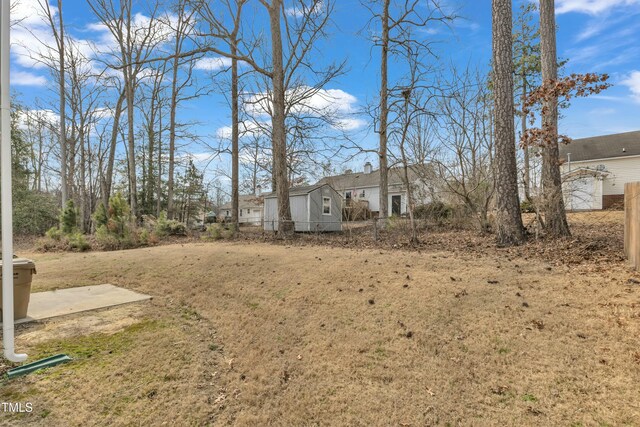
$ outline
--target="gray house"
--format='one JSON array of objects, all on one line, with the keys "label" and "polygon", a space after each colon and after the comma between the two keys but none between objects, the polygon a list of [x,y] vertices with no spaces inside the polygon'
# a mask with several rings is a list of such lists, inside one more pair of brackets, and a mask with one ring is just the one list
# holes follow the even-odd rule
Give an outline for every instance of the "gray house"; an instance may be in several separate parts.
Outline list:
[{"label": "gray house", "polygon": [[[295,231],[304,232],[342,231],[342,197],[329,184],[317,184],[317,185],[294,187],[289,190],[289,195],[292,218],[294,222]],[[264,231],[276,231],[278,227],[278,213],[277,198],[275,193],[264,194]]]}]

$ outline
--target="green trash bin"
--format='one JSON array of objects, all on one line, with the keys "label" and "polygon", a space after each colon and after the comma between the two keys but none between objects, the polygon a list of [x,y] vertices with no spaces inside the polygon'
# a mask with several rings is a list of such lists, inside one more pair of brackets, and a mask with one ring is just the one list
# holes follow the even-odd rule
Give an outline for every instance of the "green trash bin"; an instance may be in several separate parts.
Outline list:
[{"label": "green trash bin", "polygon": [[[13,265],[14,299],[14,319],[21,319],[27,317],[27,313],[30,297],[32,278],[33,274],[36,274],[35,263],[31,260],[24,258],[13,258]],[[0,291],[0,313],[2,310],[2,294]],[[0,274],[2,270],[2,261],[0,261]]]}]

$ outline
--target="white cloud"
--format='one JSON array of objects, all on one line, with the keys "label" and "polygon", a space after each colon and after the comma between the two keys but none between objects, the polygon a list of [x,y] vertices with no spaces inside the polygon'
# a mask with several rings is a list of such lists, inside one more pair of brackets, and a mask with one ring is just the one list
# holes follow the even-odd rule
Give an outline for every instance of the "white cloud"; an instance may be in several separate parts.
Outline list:
[{"label": "white cloud", "polygon": [[18,71],[11,71],[10,75],[11,83],[12,85],[25,86],[43,86],[47,84],[47,79],[43,76],[37,75],[29,72],[16,70]]},{"label": "white cloud", "polygon": [[[43,69],[57,60],[56,42],[42,6],[41,0],[17,0],[12,5],[11,50],[16,65],[31,69]],[[67,47],[71,46],[79,57],[92,58],[95,54],[95,50],[92,42],[74,37],[67,33]],[[57,8],[49,4],[54,20],[57,13]]]},{"label": "white cloud", "polygon": [[620,82],[623,85],[629,87],[631,93],[631,97],[637,102],[640,102],[640,71],[635,70],[631,72],[625,79]]},{"label": "white cloud", "polygon": [[640,0],[558,0],[556,4],[556,13],[559,14],[574,12],[595,15],[605,12],[617,7],[640,5]]},{"label": "white cloud", "polygon": [[202,152],[200,153],[188,153],[176,156],[180,160],[191,160],[196,164],[200,166],[208,164],[216,155],[216,153],[208,152]]},{"label": "white cloud", "polygon": [[45,109],[29,109],[18,112],[18,126],[22,129],[27,129],[31,125],[35,125],[38,123],[42,123],[51,128],[56,128],[59,123],[60,118],[58,114],[51,110]]},{"label": "white cloud", "polygon": [[343,119],[339,119],[335,126],[341,130],[348,131],[355,130],[359,129],[367,125],[367,122],[361,119],[353,118],[345,118]]},{"label": "white cloud", "polygon": [[[340,89],[317,89],[307,86],[302,85],[292,89],[288,90],[285,96],[286,102],[295,104],[291,111],[298,113],[315,113],[318,115],[329,112],[350,113],[354,111],[357,101],[356,97]],[[264,115],[268,115],[271,110],[271,101],[268,94],[264,93],[259,93],[246,96],[244,100],[248,110],[255,114]]]},{"label": "white cloud", "polygon": [[317,15],[319,15],[325,9],[323,1],[317,1],[314,6],[314,2],[317,0],[311,0],[310,4],[306,4],[302,5],[298,2],[295,6],[286,8],[285,13],[289,16],[299,18],[311,13]]},{"label": "white cloud", "polygon": [[[240,136],[256,135],[265,134],[271,126],[271,122],[261,122],[257,123],[252,121],[243,121],[239,123],[239,130]],[[216,130],[216,136],[220,139],[230,139],[232,135],[232,126],[224,126]]]},{"label": "white cloud", "polygon": [[218,71],[226,69],[231,67],[232,61],[230,58],[222,57],[214,57],[212,58],[203,58],[197,61],[195,65],[195,69],[199,70],[212,71]]},{"label": "white cloud", "polygon": [[[293,105],[291,112],[295,114],[306,115],[314,117],[330,117],[330,121],[334,121],[333,128],[341,130],[354,130],[367,124],[362,120],[349,117],[358,111],[356,97],[340,89],[318,89],[302,85],[292,89],[288,90],[286,94],[286,102]],[[251,113],[260,117],[268,117],[271,110],[271,101],[268,94],[264,93],[244,95],[245,108]]]}]

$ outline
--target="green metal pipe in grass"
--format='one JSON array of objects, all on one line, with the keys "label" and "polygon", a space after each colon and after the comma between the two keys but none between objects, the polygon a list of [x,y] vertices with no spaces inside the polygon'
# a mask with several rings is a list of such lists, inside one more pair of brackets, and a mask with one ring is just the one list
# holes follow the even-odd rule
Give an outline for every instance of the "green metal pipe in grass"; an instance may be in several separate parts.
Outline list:
[{"label": "green metal pipe in grass", "polygon": [[18,377],[24,375],[26,375],[37,370],[55,366],[59,364],[68,362],[72,360],[70,357],[64,354],[60,354],[46,358],[30,363],[8,370],[6,374],[7,378],[10,379]]}]

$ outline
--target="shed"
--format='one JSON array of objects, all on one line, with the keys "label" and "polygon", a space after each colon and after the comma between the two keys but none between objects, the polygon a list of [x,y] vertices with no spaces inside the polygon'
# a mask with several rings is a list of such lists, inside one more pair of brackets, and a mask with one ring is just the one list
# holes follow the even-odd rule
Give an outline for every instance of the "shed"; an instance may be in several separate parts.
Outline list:
[{"label": "shed", "polygon": [[[342,231],[342,198],[329,184],[317,184],[317,185],[293,187],[289,190],[289,196],[292,218],[295,230],[299,232],[317,232]],[[276,231],[278,227],[278,213],[277,198],[275,193],[264,194],[264,231]]]}]

